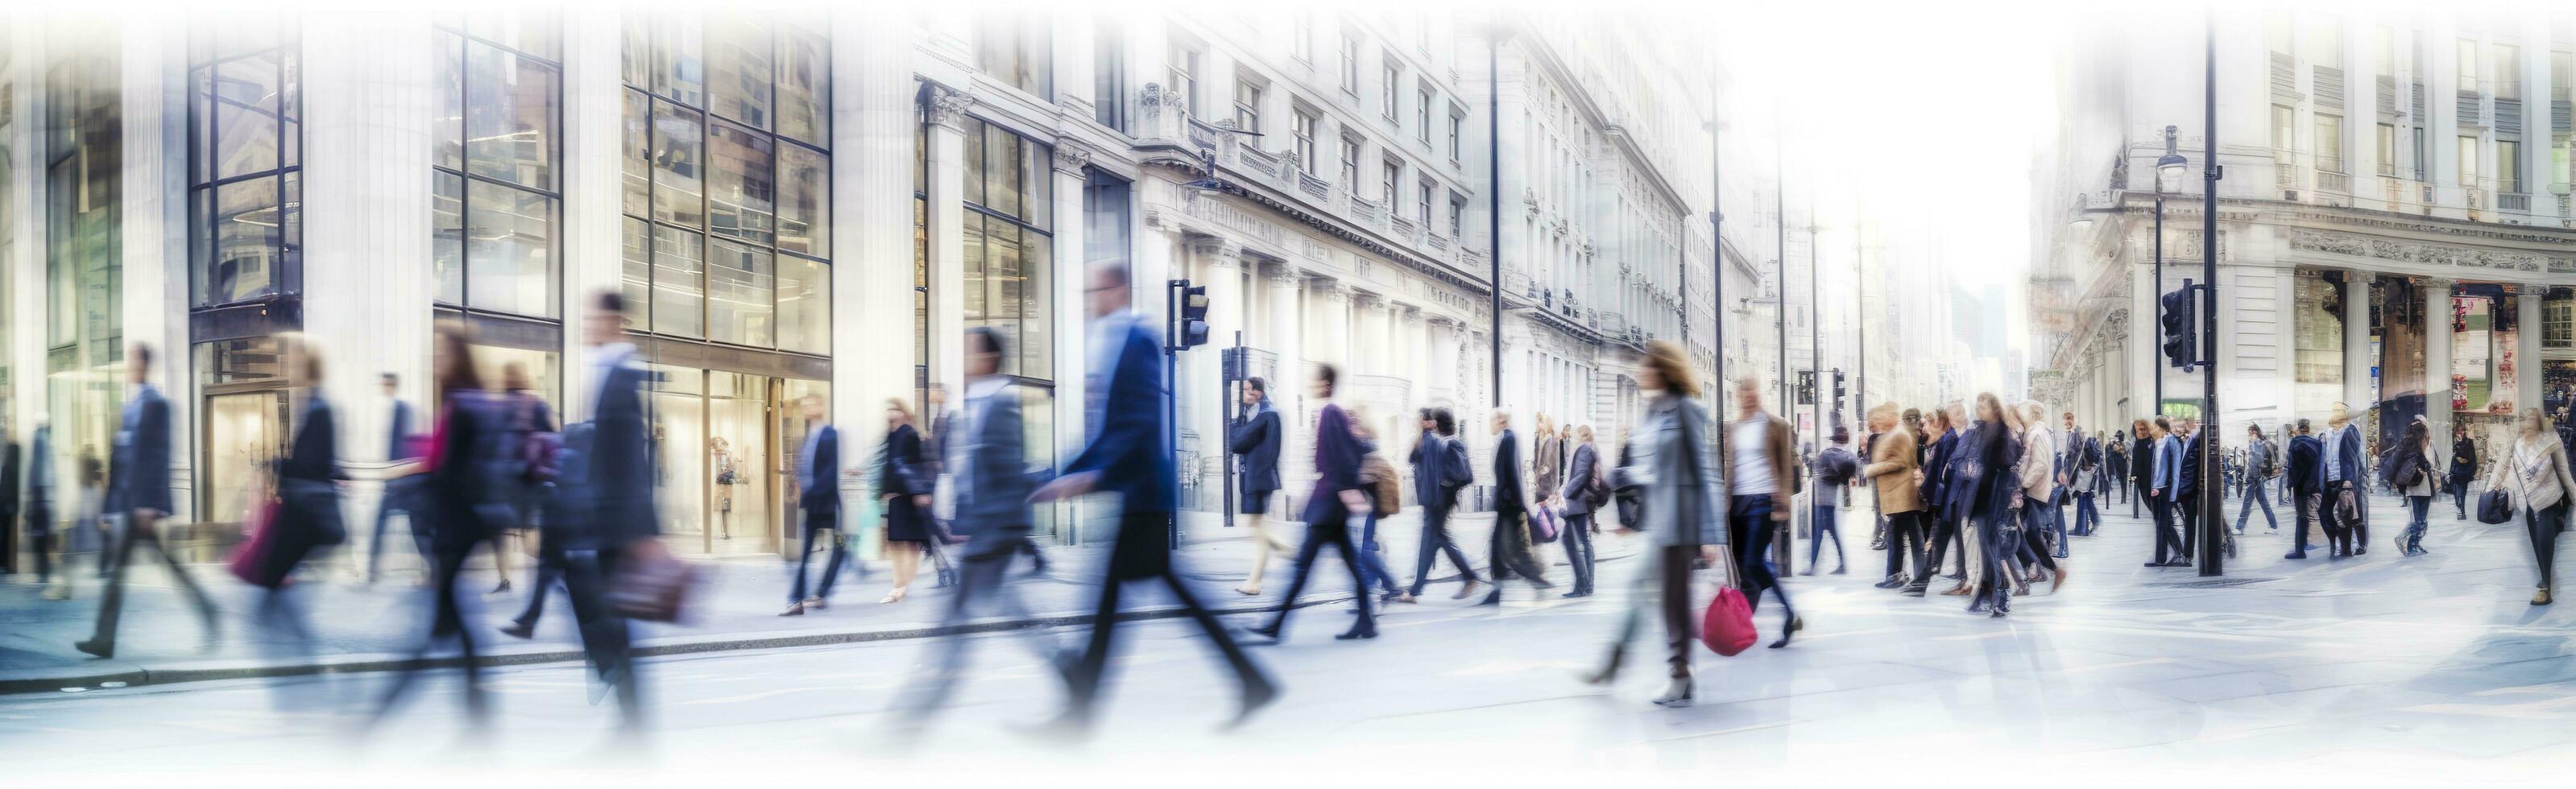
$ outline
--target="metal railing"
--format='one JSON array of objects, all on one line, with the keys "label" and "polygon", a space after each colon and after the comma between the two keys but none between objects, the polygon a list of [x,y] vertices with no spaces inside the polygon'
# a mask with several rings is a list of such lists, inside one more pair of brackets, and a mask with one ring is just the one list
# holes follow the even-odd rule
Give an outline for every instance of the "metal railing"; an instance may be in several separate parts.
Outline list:
[{"label": "metal railing", "polygon": [[2497,206],[2499,210],[2515,212],[2529,212],[2530,195],[2519,193],[2500,193],[2497,197]]},{"label": "metal railing", "polygon": [[2350,176],[2344,173],[2321,169],[2317,173],[2317,190],[2349,194],[2351,190],[2350,185]]}]

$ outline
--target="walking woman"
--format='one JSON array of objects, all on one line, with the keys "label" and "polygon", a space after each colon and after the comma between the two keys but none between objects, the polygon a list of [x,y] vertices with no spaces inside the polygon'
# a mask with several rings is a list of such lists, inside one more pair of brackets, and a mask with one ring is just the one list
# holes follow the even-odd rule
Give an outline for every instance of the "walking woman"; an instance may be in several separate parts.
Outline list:
[{"label": "walking woman", "polygon": [[1926,535],[1921,560],[1914,575],[1902,592],[1905,596],[1922,597],[1944,564],[1948,544],[1956,535],[1956,523],[1948,508],[1947,471],[1954,456],[1959,438],[1954,415],[1948,409],[1936,408],[1931,411],[1928,431],[1932,438],[1926,442],[1922,465],[1917,471],[1922,511],[1917,517]]},{"label": "walking woman", "polygon": [[1974,531],[1980,577],[1971,581],[1972,601],[1967,611],[2001,618],[2009,614],[2009,578],[2004,575],[2012,546],[2003,541],[2016,535],[2005,533],[2020,528],[2016,520],[2025,508],[2025,483],[2014,475],[2023,453],[2019,436],[2023,428],[2017,415],[2003,408],[1995,395],[1988,391],[1977,396],[1976,422],[1962,448],[1963,465],[1953,476],[1959,492],[1970,496],[1970,516]]},{"label": "walking woman", "polygon": [[291,335],[286,339],[290,388],[303,403],[287,453],[276,461],[275,474],[279,505],[265,555],[261,557],[257,583],[266,589],[256,614],[259,625],[282,636],[297,657],[308,657],[318,644],[303,612],[289,595],[290,585],[284,582],[315,550],[344,541],[346,534],[337,482],[346,478],[336,459],[336,428],[331,407],[319,386],[323,362],[307,343]]},{"label": "walking woman", "polygon": [[880,603],[888,604],[902,602],[918,572],[926,543],[932,538],[929,509],[935,482],[924,472],[924,444],[910,406],[899,397],[886,400],[888,432],[881,455],[877,493],[884,506],[885,520],[884,541],[893,565],[893,587]]},{"label": "walking woman", "polygon": [[2489,487],[2509,490],[2514,506],[2522,511],[2534,553],[2539,583],[2531,605],[2549,605],[2555,580],[2553,568],[2556,541],[2569,522],[2570,498],[2576,496],[2576,476],[2571,476],[2569,458],[2547,416],[2536,407],[2524,407],[2520,414],[2518,434],[2502,456],[2488,480]]},{"label": "walking woman", "polygon": [[[1603,685],[1615,680],[1630,645],[1644,627],[1648,605],[1658,613],[1665,629],[1669,680],[1666,689],[1653,702],[1666,707],[1690,706],[1694,693],[1691,666],[1696,622],[1690,580],[1694,559],[1713,567],[1732,566],[1725,554],[1729,536],[1720,526],[1720,491],[1706,433],[1709,417],[1698,403],[1699,385],[1681,351],[1667,341],[1649,341],[1635,378],[1649,399],[1622,455],[1629,459],[1613,473],[1616,487],[1640,491],[1639,517],[1619,529],[1622,535],[1644,532],[1652,536],[1651,560],[1640,567],[1602,669],[1585,677],[1590,684]],[[1739,399],[1758,399],[1758,384],[1748,393],[1739,386]]]},{"label": "walking woman", "polygon": [[1592,539],[1597,514],[1590,494],[1600,472],[1594,434],[1590,424],[1572,427],[1574,444],[1563,484],[1557,495],[1564,514],[1564,521],[1560,536],[1566,556],[1574,575],[1573,589],[1563,595],[1566,599],[1589,596],[1594,591],[1596,556]]},{"label": "walking woman", "polygon": [[2408,424],[2388,466],[2392,484],[2407,501],[2410,522],[2395,541],[2401,556],[2415,556],[2427,553],[2420,545],[2427,528],[2429,508],[2437,491],[2433,448],[2427,424],[2419,418]]},{"label": "walking woman", "polygon": [[2450,456],[2446,484],[2453,497],[2459,520],[2466,521],[2469,517],[2465,505],[2469,484],[2475,478],[2478,461],[2477,444],[2471,439],[2466,424],[2454,424],[2455,439]]},{"label": "walking woman", "polygon": [[[2018,415],[2022,423],[2019,474],[2025,498],[2022,509],[2024,527],[2018,553],[2024,568],[2034,564],[2050,573],[2052,594],[2062,585],[2064,572],[2052,553],[2040,540],[2042,533],[2060,522],[2050,501],[2056,486],[2054,467],[2062,455],[2057,447],[2058,438],[2045,424],[2046,406],[2035,399],[2020,403]],[[2027,594],[2030,585],[2025,581],[2016,594]]]},{"label": "walking woman", "polygon": [[448,636],[458,640],[465,686],[465,704],[470,730],[482,731],[489,720],[488,700],[482,686],[473,633],[465,625],[458,584],[467,555],[513,522],[499,470],[506,423],[500,404],[487,393],[473,363],[469,330],[461,324],[450,322],[438,325],[433,340],[432,371],[438,400],[428,455],[421,462],[417,504],[427,513],[435,611],[430,632],[385,694],[375,716],[379,721],[390,713],[425,666],[429,649]]},{"label": "walking woman", "polygon": [[1346,412],[1334,401],[1338,372],[1332,365],[1318,365],[1313,388],[1315,399],[1326,403],[1317,416],[1313,463],[1318,475],[1303,516],[1309,528],[1295,562],[1283,604],[1270,623],[1252,632],[1278,641],[1323,547],[1330,545],[1336,549],[1353,574],[1358,620],[1351,629],[1335,637],[1340,640],[1376,638],[1377,634],[1359,554],[1347,523],[1353,516],[1365,516],[1369,505],[1359,482],[1364,453]]},{"label": "walking woman", "polygon": [[1363,589],[1374,586],[1380,590],[1380,607],[1397,601],[1415,602],[1399,589],[1384,559],[1382,547],[1375,537],[1380,515],[1380,482],[1400,487],[1401,479],[1389,461],[1379,454],[1379,446],[1364,409],[1354,406],[1349,415],[1353,436],[1359,446],[1362,459],[1362,490],[1370,505],[1356,542]]}]

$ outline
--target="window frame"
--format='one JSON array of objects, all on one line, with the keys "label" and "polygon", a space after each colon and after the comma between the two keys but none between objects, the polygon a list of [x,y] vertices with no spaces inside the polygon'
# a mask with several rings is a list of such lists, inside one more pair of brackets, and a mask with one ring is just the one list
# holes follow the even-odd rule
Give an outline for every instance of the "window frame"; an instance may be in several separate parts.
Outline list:
[{"label": "window frame", "polygon": [[[192,35],[184,65],[183,105],[186,164],[183,206],[187,244],[186,309],[192,313],[299,298],[303,291],[301,212],[306,187],[301,176],[305,158],[302,78],[302,32],[292,17],[277,17],[270,47],[226,54],[220,41],[202,44]],[[279,224],[274,250],[277,268],[273,284],[262,292],[213,300],[210,282],[218,232],[219,197],[225,188],[263,180],[273,180]],[[223,106],[217,80],[223,65],[274,55],[278,95],[272,140],[274,160],[268,168],[227,176],[220,173]],[[35,174],[40,193],[56,158],[40,144],[38,154],[45,166]],[[205,77],[202,114],[198,104],[201,74]],[[24,87],[49,89],[55,77],[46,76],[43,84]],[[290,202],[293,207],[295,232],[287,229]],[[40,125],[36,137],[41,142],[50,132]],[[28,118],[19,122],[51,123],[47,118]],[[199,34],[214,37],[216,30]]]},{"label": "window frame", "polygon": [[[474,225],[474,188],[477,183],[539,196],[548,201],[551,215],[548,258],[551,296],[546,313],[534,314],[502,310],[474,303],[472,240],[460,238],[458,304],[439,301],[436,287],[432,289],[432,308],[468,315],[486,315],[560,322],[565,316],[565,210],[564,107],[567,88],[563,63],[471,33],[461,16],[454,28],[441,21],[437,32],[455,36],[460,71],[455,85],[461,107],[470,115],[472,109],[466,105],[474,94],[470,54],[478,42],[507,55],[534,60],[554,70],[556,93],[551,104],[553,130],[548,136],[548,156],[554,189],[536,188],[474,172],[470,128],[459,126],[465,138],[457,168],[449,168],[432,159],[433,177],[450,176],[460,178],[457,213],[461,235],[469,235]],[[714,93],[702,81],[699,93],[711,101]]]}]

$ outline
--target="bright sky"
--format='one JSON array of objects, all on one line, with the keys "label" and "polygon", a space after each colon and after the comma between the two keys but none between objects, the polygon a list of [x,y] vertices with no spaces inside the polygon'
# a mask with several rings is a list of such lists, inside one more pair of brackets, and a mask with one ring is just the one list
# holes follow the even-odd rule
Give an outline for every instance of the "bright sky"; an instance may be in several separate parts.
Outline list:
[{"label": "bright sky", "polygon": [[[1709,8],[1721,58],[1738,89],[1766,108],[1772,95],[1780,102],[1793,218],[1804,215],[1797,203],[1809,194],[1794,182],[1811,183],[1821,225],[1849,228],[1854,205],[1905,265],[1936,265],[1973,293],[1998,283],[2015,306],[2005,331],[2014,347],[2027,346],[2021,311],[2030,254],[2030,174],[2035,146],[2054,124],[2054,88],[2049,60],[2054,12],[2005,4],[1972,10],[1945,3],[1830,2],[1811,3],[1719,3]],[[1767,138],[1775,130],[1769,120],[1730,126],[1729,132]]]}]

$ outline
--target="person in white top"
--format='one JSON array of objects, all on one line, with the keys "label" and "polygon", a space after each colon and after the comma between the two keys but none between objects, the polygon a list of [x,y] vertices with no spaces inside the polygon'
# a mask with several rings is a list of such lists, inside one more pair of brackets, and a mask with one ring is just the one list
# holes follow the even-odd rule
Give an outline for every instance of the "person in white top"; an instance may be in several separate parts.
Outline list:
[{"label": "person in white top", "polygon": [[2548,417],[2538,408],[2526,407],[2521,411],[2518,435],[2502,456],[2487,482],[2491,490],[2504,490],[2511,498],[2513,507],[2522,512],[2531,541],[2538,574],[2538,586],[2530,605],[2549,605],[2554,583],[2553,567],[2556,541],[2568,524],[2571,497],[2576,497],[2576,476],[2571,476],[2569,459],[2563,444],[2558,439]]}]

